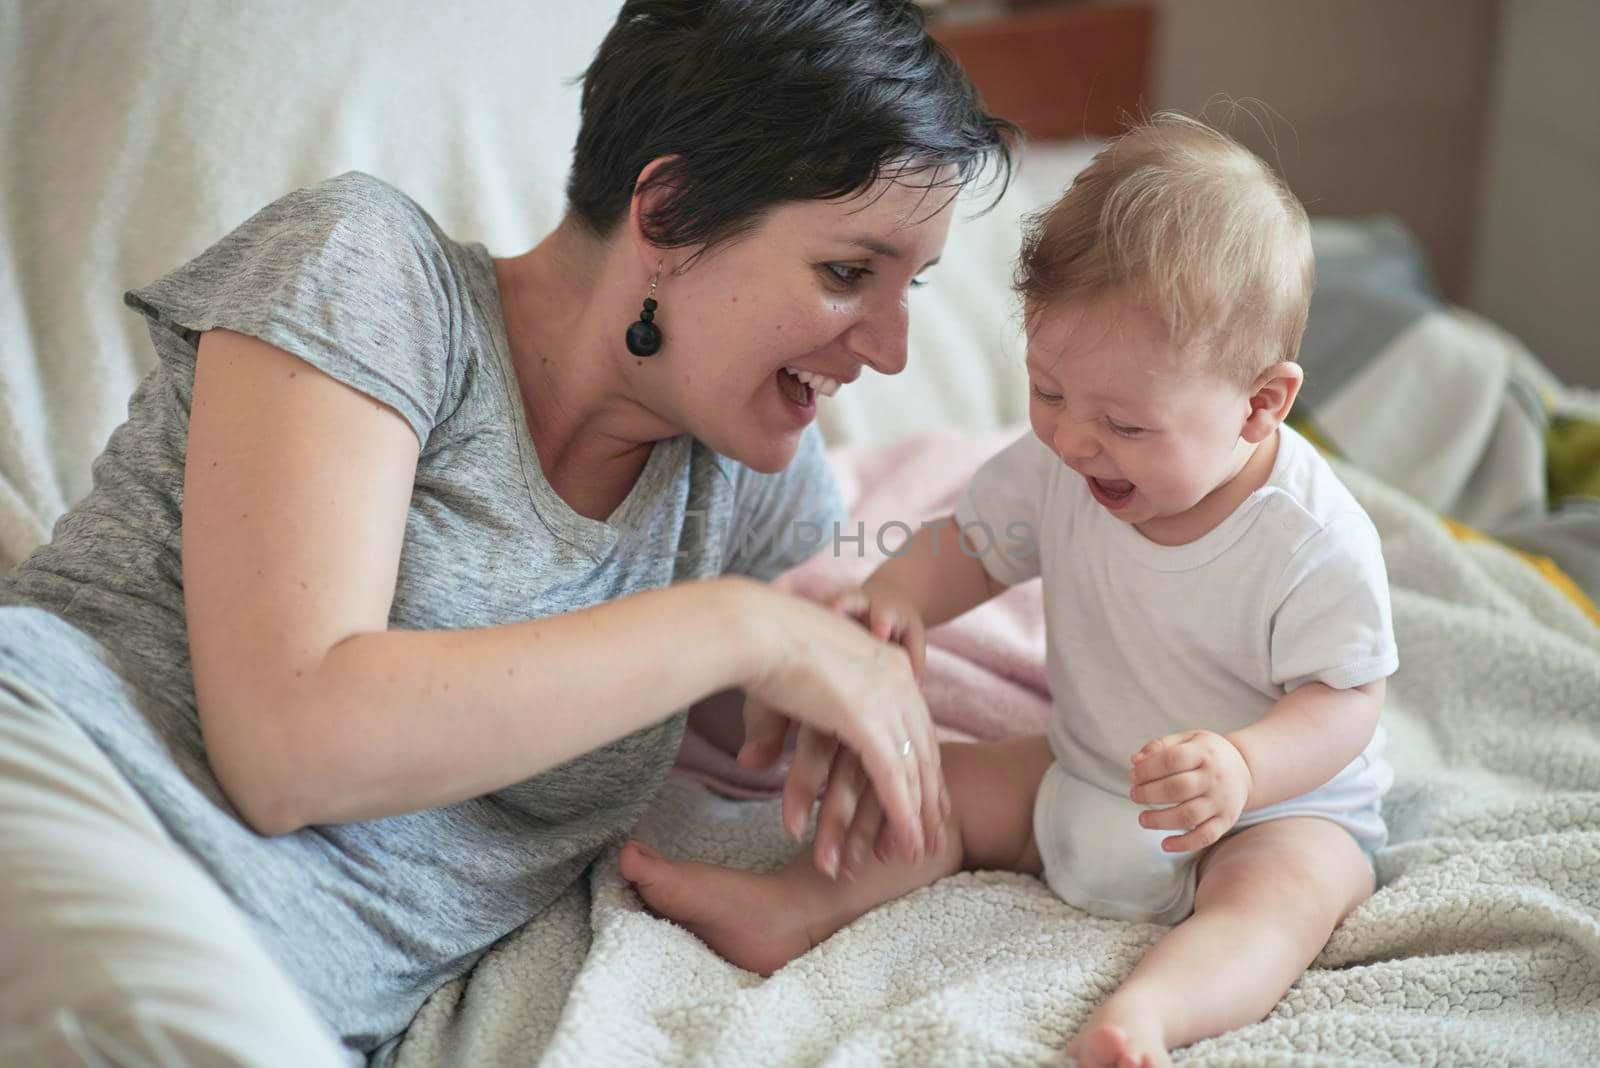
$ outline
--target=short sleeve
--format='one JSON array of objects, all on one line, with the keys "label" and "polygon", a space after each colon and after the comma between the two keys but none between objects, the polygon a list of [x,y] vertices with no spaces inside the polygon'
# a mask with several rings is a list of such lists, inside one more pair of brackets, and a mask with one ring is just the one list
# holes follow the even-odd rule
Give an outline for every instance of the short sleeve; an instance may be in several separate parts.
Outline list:
[{"label": "short sleeve", "polygon": [[1399,665],[1393,632],[1388,583],[1378,533],[1365,514],[1346,514],[1329,523],[1301,547],[1291,559],[1278,586],[1278,606],[1271,620],[1271,680],[1288,692],[1308,682],[1319,682],[1336,689],[1348,689],[1389,676]]},{"label": "short sleeve", "polygon": [[[343,383],[397,410],[424,444],[444,409],[450,370],[450,317],[446,257],[425,213],[396,189],[365,174],[352,172],[289,194],[263,209],[196,258],[145,287],[124,294],[126,303],[146,316],[163,359],[193,358],[200,332],[220,327],[249,335],[281,348]],[[163,344],[162,331],[177,335],[185,344]]]},{"label": "short sleeve", "polygon": [[725,543],[724,573],[742,575],[768,582],[833,544],[845,521],[847,512],[820,433],[814,424],[806,429],[793,460],[783,470],[769,475],[737,467],[734,512]]},{"label": "short sleeve", "polygon": [[1009,587],[1039,576],[1040,572],[1039,536],[1041,532],[1040,517],[1054,458],[1030,431],[982,464],[957,503],[955,518],[973,552],[977,552],[990,576]]}]

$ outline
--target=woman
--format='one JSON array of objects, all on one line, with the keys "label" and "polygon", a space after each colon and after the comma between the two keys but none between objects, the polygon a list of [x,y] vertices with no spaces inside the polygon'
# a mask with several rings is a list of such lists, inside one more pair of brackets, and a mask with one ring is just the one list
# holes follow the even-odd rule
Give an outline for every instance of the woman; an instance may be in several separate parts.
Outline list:
[{"label": "woman", "polygon": [[428,995],[545,906],[634,824],[672,763],[688,705],[734,690],[748,695],[749,759],[772,760],[788,720],[807,728],[789,792],[792,812],[814,801],[835,740],[866,769],[908,856],[941,824],[944,795],[930,724],[904,653],[837,616],[764,585],[830,536],[840,508],[812,421],[817,393],[905,365],[907,290],[943,247],[954,192],[993,161],[1008,169],[1011,128],[983,112],[968,84],[904,0],[630,0],[587,72],[566,220],[531,252],[504,261],[449,238],[406,196],[368,175],[347,174],[274,202],[191,263],[126,297],[146,317],[160,358],[95,467],[95,489],[0,589],[0,957],[0,1029],[29,1062],[354,1063],[392,1042]]}]

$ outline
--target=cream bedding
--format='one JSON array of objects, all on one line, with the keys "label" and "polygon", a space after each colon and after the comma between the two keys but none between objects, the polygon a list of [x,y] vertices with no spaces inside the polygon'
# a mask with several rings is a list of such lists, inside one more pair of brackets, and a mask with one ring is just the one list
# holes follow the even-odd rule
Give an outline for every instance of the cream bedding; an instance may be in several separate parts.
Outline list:
[{"label": "cream bedding", "polygon": [[[1600,629],[1524,560],[1491,543],[1459,543],[1431,511],[1355,468],[1339,468],[1384,538],[1401,659],[1385,715],[1397,783],[1384,803],[1392,841],[1376,858],[1381,890],[1347,919],[1312,967],[1263,1022],[1195,1045],[1176,1055],[1179,1066],[1313,1065],[1574,1066],[1600,1063]],[[890,1065],[1050,1064],[1092,1008],[1123,978],[1162,929],[1095,918],[1060,903],[1036,878],[998,873],[959,874],[874,911],[765,981],[724,962],[685,930],[650,915],[619,877],[613,851],[545,915],[492,950],[469,978],[446,986],[422,1008],[398,1054],[399,1068],[446,1065]],[[775,866],[791,855],[774,802],[723,801],[691,781],[677,778],[663,793],[638,833],[667,854],[754,868]],[[971,442],[946,438],[926,445],[969,471],[983,458]],[[870,453],[842,458],[848,486],[872,478]]]}]

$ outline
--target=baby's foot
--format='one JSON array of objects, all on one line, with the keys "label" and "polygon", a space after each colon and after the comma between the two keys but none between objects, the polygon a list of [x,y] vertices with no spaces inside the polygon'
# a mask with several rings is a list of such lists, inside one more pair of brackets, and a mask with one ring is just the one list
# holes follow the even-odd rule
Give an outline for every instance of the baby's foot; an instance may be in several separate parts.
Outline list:
[{"label": "baby's foot", "polygon": [[621,871],[652,911],[685,927],[730,962],[765,977],[813,947],[802,914],[778,875],[754,873],[694,862],[669,860],[645,844],[632,840],[624,846],[620,858]]},{"label": "baby's foot", "polygon": [[1068,1046],[1068,1051],[1080,1068],[1171,1068],[1172,1063],[1165,1043],[1162,1019],[1155,1006],[1134,997],[1125,997],[1116,994],[1096,1010]]}]

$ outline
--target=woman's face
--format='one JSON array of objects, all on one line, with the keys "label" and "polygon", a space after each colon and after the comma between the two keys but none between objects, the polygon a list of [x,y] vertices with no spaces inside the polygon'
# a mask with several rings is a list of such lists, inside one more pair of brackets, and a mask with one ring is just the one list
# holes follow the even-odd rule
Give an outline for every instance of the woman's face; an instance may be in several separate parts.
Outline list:
[{"label": "woman's face", "polygon": [[893,375],[905,367],[910,289],[943,250],[952,217],[949,188],[925,188],[920,177],[905,185],[883,179],[860,195],[839,200],[790,202],[773,209],[753,232],[703,256],[679,276],[663,272],[656,295],[660,305],[655,320],[665,336],[661,354],[644,363],[663,376],[651,391],[657,413],[720,452],[764,473],[779,470],[793,458],[804,429],[815,417],[818,397],[848,386],[866,368]]}]

